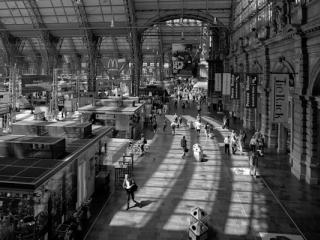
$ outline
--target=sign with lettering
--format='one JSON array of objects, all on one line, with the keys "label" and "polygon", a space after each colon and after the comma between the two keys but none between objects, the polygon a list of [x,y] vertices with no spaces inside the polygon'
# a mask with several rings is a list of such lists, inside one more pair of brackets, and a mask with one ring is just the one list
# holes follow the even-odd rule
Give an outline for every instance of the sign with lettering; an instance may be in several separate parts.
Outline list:
[{"label": "sign with lettering", "polygon": [[232,100],[235,99],[240,99],[240,75],[238,74],[233,74],[231,75],[230,90],[230,97]]},{"label": "sign with lettering", "polygon": [[273,122],[277,123],[281,123],[289,121],[288,120],[288,95],[289,91],[288,82],[289,75],[287,74],[272,74],[273,86],[272,90],[273,96],[273,107],[272,111],[273,117]]},{"label": "sign with lettering", "polygon": [[246,96],[245,103],[245,107],[248,108],[256,108],[257,102],[257,88],[258,78],[257,74],[247,74],[246,77],[246,81],[245,98]]}]

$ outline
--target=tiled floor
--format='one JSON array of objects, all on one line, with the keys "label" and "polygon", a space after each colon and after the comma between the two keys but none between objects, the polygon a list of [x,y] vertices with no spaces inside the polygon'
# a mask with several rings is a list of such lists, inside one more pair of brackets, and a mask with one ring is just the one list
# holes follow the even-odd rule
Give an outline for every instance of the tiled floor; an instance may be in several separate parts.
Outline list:
[{"label": "tiled floor", "polygon": [[[188,232],[191,208],[201,207],[208,215],[209,234],[208,239],[258,239],[259,232],[271,232],[293,234],[300,233],[261,178],[255,179],[248,175],[248,163],[246,155],[236,155],[228,157],[223,154],[223,135],[228,133],[216,124],[216,139],[208,139],[203,135],[197,136],[195,130],[184,127],[177,128],[176,135],[172,135],[169,128],[164,134],[161,130],[153,137],[150,151],[136,162],[134,177],[139,186],[135,199],[141,202],[142,207],[133,206],[126,212],[126,193],[120,190],[116,192],[108,204],[102,211],[86,239],[91,240],[109,239],[114,240],[145,240],[188,239]],[[193,158],[192,147],[193,143],[200,143],[203,147],[205,158],[205,162],[198,162]],[[184,134],[186,136],[190,150],[186,158],[181,158],[182,152],[179,141]]]}]

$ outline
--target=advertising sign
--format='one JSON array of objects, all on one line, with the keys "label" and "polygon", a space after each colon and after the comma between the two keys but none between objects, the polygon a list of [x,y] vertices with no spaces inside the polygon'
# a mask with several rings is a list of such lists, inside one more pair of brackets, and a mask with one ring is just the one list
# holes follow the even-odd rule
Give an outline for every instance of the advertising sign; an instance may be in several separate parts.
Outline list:
[{"label": "advertising sign", "polygon": [[21,80],[22,94],[26,94],[36,92],[47,91],[51,91],[53,82],[53,80],[52,76],[46,75],[22,75],[21,78]]},{"label": "advertising sign", "polygon": [[230,95],[230,90],[231,78],[231,74],[229,73],[223,73],[223,79],[222,83],[223,81],[222,95]]},{"label": "advertising sign", "polygon": [[215,73],[214,78],[214,91],[217,92],[221,92],[222,90],[222,73]]},{"label": "advertising sign", "polygon": [[230,97],[232,100],[236,99],[240,99],[240,75],[238,74],[233,74],[231,75],[230,90]]},{"label": "advertising sign", "polygon": [[273,117],[273,121],[276,123],[280,123],[287,122],[288,120],[288,96],[289,92],[288,81],[288,74],[272,74],[271,78],[272,78],[273,82],[273,86],[272,90],[273,96],[273,112],[272,110]]},{"label": "advertising sign", "polygon": [[257,74],[247,74],[246,77],[246,88],[245,95],[246,93],[245,106],[247,108],[256,108],[257,104],[257,86],[258,78]]},{"label": "advertising sign", "polygon": [[109,76],[114,77],[119,77],[121,72],[124,70],[127,64],[127,62],[125,58],[112,58],[106,57],[108,58],[104,58],[103,63],[104,63],[104,67],[107,71]]},{"label": "advertising sign", "polygon": [[173,74],[177,74],[192,75],[195,68],[195,65],[192,58],[193,55],[192,50],[193,52],[192,44],[179,44],[176,43],[172,44],[172,68]]}]

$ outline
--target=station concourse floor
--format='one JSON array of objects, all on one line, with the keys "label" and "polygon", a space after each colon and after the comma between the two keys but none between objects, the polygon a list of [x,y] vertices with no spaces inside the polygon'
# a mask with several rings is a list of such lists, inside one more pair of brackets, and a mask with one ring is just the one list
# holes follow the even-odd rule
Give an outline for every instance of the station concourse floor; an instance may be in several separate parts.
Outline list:
[{"label": "station concourse floor", "polygon": [[[290,170],[287,166],[287,156],[268,153],[261,162],[260,177],[254,178],[248,174],[248,156],[235,154],[229,157],[224,154],[223,138],[230,131],[221,128],[221,124],[212,117],[212,122],[215,127],[215,139],[207,139],[202,132],[199,137],[194,129],[190,129],[186,126],[178,128],[175,135],[171,134],[169,125],[165,133],[161,130],[164,117],[158,117],[159,128],[157,133],[150,139],[147,134],[148,141],[151,147],[149,152],[135,160],[134,178],[139,187],[135,195],[136,200],[140,202],[141,207],[130,204],[131,208],[126,211],[126,193],[121,188],[115,192],[101,211],[94,222],[85,238],[87,240],[177,240],[188,239],[188,232],[191,210],[196,207],[202,208],[208,215],[208,239],[234,240],[247,239],[272,239],[262,237],[264,233],[277,233],[279,239],[291,240],[306,239],[320,239],[320,231],[318,227],[320,212],[320,195],[319,187],[311,187],[298,181],[290,174]],[[193,156],[192,147],[196,142],[202,145],[205,157],[203,162],[197,162]],[[180,141],[183,135],[187,138],[189,151],[187,157],[182,158],[182,150],[180,146]],[[195,119],[195,111],[188,110],[183,113],[183,119]],[[169,115],[165,115],[168,120],[172,119],[172,111]],[[282,234],[290,234],[285,238],[279,238]]]}]

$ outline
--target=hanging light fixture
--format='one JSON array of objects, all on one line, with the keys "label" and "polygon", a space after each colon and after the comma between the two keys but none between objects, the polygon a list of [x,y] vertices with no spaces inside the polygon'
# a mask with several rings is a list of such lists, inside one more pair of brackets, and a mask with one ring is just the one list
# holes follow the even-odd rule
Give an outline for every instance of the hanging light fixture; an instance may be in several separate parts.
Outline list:
[{"label": "hanging light fixture", "polygon": [[109,0],[110,10],[112,16],[110,24],[110,27],[113,28],[115,24],[113,12],[111,0]]},{"label": "hanging light fixture", "polygon": [[114,18],[113,15],[110,23],[110,27],[113,28],[114,26]]}]

